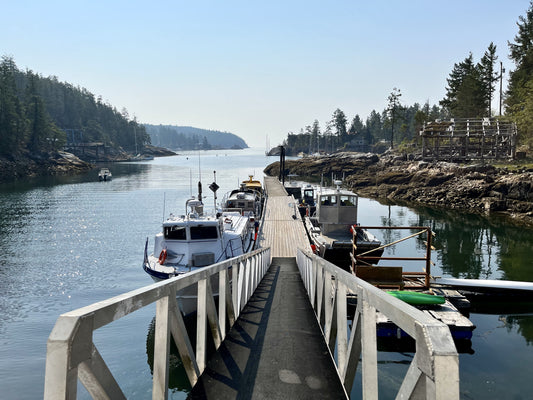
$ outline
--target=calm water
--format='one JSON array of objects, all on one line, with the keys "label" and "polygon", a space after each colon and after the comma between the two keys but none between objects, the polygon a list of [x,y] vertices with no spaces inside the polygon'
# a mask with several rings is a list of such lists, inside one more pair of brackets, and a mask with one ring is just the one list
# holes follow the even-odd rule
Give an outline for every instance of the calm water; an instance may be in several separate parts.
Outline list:
[{"label": "calm water", "polygon": [[[219,199],[251,174],[261,178],[263,168],[275,159],[265,157],[263,150],[250,149],[242,151],[214,151],[188,154],[141,163],[108,164],[114,175],[112,182],[97,182],[97,170],[82,176],[42,179],[0,186],[0,385],[3,399],[35,399],[43,396],[46,341],[60,314],[152,283],[141,267],[145,239],[158,232],[163,216],[173,211],[182,214],[186,198],[195,193],[200,169],[206,206],[210,207],[215,202],[208,185],[216,178]],[[533,266],[529,255],[533,242],[533,230],[513,227],[499,221],[449,212],[384,205],[372,200],[360,199],[360,223],[370,225],[430,225],[436,233],[433,274],[448,276],[533,281]],[[464,399],[513,399],[530,398],[533,388],[528,367],[533,360],[533,306],[527,304],[510,308],[472,313],[471,319],[477,327],[469,350],[460,354],[461,394]],[[151,397],[151,370],[147,350],[152,344],[151,326],[155,310],[155,304],[95,332],[95,343],[128,398],[145,399]],[[390,398],[407,370],[412,353],[380,352],[380,392],[382,398]],[[400,255],[424,252],[420,241],[409,241],[391,248],[390,253]],[[169,397],[179,399],[187,397],[183,376],[173,376],[171,380],[172,392]],[[379,230],[374,233],[386,242],[402,237],[402,233],[389,233]],[[80,384],[79,398],[89,398]]]}]

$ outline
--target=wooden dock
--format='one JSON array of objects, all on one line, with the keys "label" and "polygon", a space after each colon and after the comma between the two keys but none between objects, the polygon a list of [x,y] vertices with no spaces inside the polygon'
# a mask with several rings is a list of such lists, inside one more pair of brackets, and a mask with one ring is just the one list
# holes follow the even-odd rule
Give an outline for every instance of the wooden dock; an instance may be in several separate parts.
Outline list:
[{"label": "wooden dock", "polygon": [[292,196],[288,196],[286,191],[277,178],[269,177],[264,178],[265,189],[268,195],[264,213],[264,220],[259,237],[259,241],[260,247],[271,247],[271,251],[272,257],[296,257],[297,248],[309,248],[310,243],[298,210],[298,205]]},{"label": "wooden dock", "polygon": [[[301,219],[293,217],[292,197],[284,194],[281,184],[267,180],[266,186],[270,196],[266,211],[267,219],[260,238],[265,248],[218,263],[187,275],[166,280],[60,315],[48,340],[44,398],[50,400],[75,398],[79,380],[93,398],[127,398],[93,341],[93,332],[155,302],[156,310],[153,355],[153,399],[168,399],[170,344],[172,339],[178,349],[188,380],[193,387],[187,399],[294,399],[346,399],[358,386],[364,399],[378,399],[378,353],[376,329],[377,311],[381,312],[414,340],[415,354],[396,398],[426,398],[459,399],[459,359],[448,326],[311,253],[298,250],[296,256],[292,256],[297,246],[309,246]],[[176,292],[195,286],[199,297],[195,325],[187,327],[176,300]],[[350,330],[347,318],[347,295],[350,291],[362,296],[362,306],[357,308]],[[216,306],[210,283],[212,277],[219,280],[219,301]],[[361,383],[354,381],[358,364],[361,364]],[[208,343],[218,350],[208,358]]]},{"label": "wooden dock", "polygon": [[271,246],[272,263],[266,275],[215,355],[210,359],[205,370],[189,395],[189,399],[242,399],[246,398],[261,399],[337,399],[346,398],[346,393],[334,365],[296,265],[296,250],[298,246],[304,247],[309,245],[305,230],[292,196],[288,196],[283,187],[276,178],[265,178],[265,185],[268,195],[262,232],[260,234],[261,247]]}]

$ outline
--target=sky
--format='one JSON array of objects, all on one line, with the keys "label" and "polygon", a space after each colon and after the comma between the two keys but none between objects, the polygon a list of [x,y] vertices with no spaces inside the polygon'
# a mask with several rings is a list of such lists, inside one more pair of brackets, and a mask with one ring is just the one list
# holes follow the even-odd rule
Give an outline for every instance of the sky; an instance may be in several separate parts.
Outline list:
[{"label": "sky", "polygon": [[372,110],[383,112],[393,88],[400,89],[402,105],[437,104],[446,94],[446,81],[455,64],[464,60],[472,52],[475,62],[479,61],[492,41],[497,47],[497,54],[505,69],[504,80],[515,66],[509,59],[508,42],[513,42],[518,31],[517,22],[530,6],[529,0],[423,0],[269,1],[93,0],[0,0],[0,56],[11,56],[21,71],[28,69],[43,76],[55,76],[60,80],[83,88],[120,110],[125,109],[141,123],[183,125],[230,132],[242,137],[252,148],[280,145],[289,132],[298,133],[316,119],[323,130],[337,108],[342,109],[350,122],[357,113],[364,121]]}]

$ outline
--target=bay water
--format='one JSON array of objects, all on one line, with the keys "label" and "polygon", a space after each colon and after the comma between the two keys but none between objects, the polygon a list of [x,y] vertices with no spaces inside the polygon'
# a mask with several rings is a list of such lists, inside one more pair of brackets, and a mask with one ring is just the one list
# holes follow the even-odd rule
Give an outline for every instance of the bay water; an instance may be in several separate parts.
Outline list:
[{"label": "bay water", "polygon": [[[198,192],[197,181],[202,180],[205,209],[214,209],[215,197],[208,187],[214,180],[220,187],[217,194],[219,202],[224,193],[235,188],[250,175],[262,180],[264,167],[277,159],[265,156],[263,149],[190,152],[146,162],[107,164],[113,174],[113,181],[98,182],[97,169],[81,175],[27,179],[20,182],[0,185],[0,398],[5,399],[37,399],[43,396],[47,339],[59,315],[152,283],[151,279],[142,269],[144,245],[148,237],[151,250],[154,236],[160,230],[162,221],[170,212],[181,214],[185,212],[185,200]],[[359,204],[359,223],[371,226],[430,226],[436,234],[432,273],[439,276],[533,281],[533,263],[531,257],[533,229],[518,227],[496,217],[489,218],[441,210],[382,204],[377,201],[361,198]],[[476,326],[470,347],[460,354],[461,399],[527,399],[533,392],[533,381],[529,376],[529,366],[533,361],[533,308],[530,302],[515,304],[496,304],[473,311],[469,316]],[[129,399],[151,399],[152,378],[150,350],[153,343],[154,304],[100,329],[94,333],[94,343]],[[413,354],[407,351],[379,351],[380,398],[390,398],[401,383]],[[401,242],[387,250],[389,255],[406,256],[422,256],[426,247],[418,240]],[[169,398],[184,399],[188,390],[185,376],[177,372],[171,377]],[[374,234],[387,243],[402,237],[402,231],[374,230]],[[79,398],[90,398],[83,386],[79,384]],[[361,388],[355,387],[351,395],[356,399]],[[409,270],[423,267],[413,265]]]}]

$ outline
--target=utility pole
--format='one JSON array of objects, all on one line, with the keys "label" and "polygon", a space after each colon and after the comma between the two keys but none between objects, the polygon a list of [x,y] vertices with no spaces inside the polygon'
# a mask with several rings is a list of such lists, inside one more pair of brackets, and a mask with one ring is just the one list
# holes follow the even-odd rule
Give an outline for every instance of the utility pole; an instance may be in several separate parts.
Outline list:
[{"label": "utility pole", "polygon": [[502,86],[503,74],[505,71],[504,67],[503,69],[503,64],[501,60],[500,63],[500,96],[499,113],[500,117],[502,114]]}]

